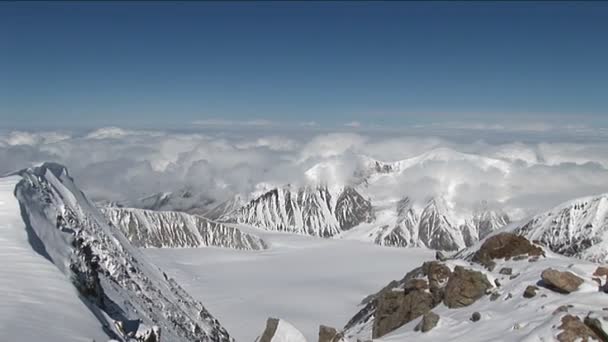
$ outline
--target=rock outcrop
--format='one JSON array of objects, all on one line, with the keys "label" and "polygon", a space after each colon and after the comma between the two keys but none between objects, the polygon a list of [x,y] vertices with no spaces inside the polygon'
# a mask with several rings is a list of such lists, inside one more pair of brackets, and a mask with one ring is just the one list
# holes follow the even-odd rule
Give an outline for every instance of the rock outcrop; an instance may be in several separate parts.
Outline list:
[{"label": "rock outcrop", "polygon": [[445,287],[444,304],[450,308],[456,308],[470,305],[480,298],[485,295],[487,290],[493,287],[486,277],[483,273],[466,269],[460,266],[456,266]]},{"label": "rock outcrop", "polygon": [[424,314],[419,324],[415,326],[415,331],[420,331],[424,333],[429,331],[433,329],[438,323],[440,319],[440,317],[436,314],[431,311],[427,312],[429,313]]},{"label": "rock outcrop", "polygon": [[589,341],[600,340],[593,330],[586,325],[581,321],[579,317],[567,314],[561,318],[561,324],[558,329],[563,330],[557,336],[558,341],[561,342]]},{"label": "rock outcrop", "polygon": [[508,259],[523,255],[530,256],[544,256],[544,252],[541,247],[536,246],[524,237],[509,233],[501,233],[488,238],[473,256],[472,261],[479,263],[489,268],[493,268],[495,264],[492,260],[496,259]]}]

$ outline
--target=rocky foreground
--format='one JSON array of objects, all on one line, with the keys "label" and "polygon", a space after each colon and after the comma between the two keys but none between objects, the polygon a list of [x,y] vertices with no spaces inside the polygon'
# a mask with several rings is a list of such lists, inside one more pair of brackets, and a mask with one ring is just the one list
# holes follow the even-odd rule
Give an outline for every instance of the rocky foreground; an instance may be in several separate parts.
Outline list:
[{"label": "rocky foreground", "polygon": [[[608,268],[587,262],[568,258],[554,254],[541,245],[531,242],[525,238],[511,233],[501,233],[490,237],[483,242],[461,252],[449,259],[439,252],[435,261],[429,261],[407,273],[401,280],[392,281],[378,292],[364,299],[361,304],[361,308],[350,320],[342,330],[320,326],[318,342],[359,341],[404,341],[408,340],[423,341],[449,340],[454,341],[558,341],[562,342],[585,341],[608,341]],[[277,335],[269,338],[267,333],[264,341],[293,341]]]}]

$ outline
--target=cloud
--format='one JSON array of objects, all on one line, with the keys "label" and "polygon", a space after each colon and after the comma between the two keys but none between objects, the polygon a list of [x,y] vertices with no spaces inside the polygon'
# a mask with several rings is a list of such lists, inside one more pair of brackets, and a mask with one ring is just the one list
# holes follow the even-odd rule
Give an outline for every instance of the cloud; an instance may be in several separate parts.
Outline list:
[{"label": "cloud", "polygon": [[114,127],[103,128],[88,132],[33,132],[17,131],[0,133],[0,175],[46,161],[57,161],[69,167],[73,176],[92,199],[133,200],[158,192],[178,190],[186,186],[198,189],[212,199],[223,200],[237,193],[247,195],[284,184],[303,184],[310,181],[312,173],[320,181],[341,184],[349,183],[355,169],[363,168],[371,160],[392,162],[414,157],[435,149],[442,148],[498,160],[509,165],[508,174],[496,168],[481,167],[473,162],[458,159],[447,162],[436,158],[402,171],[397,177],[388,178],[361,190],[368,196],[392,197],[407,196],[421,198],[438,194],[446,197],[452,206],[462,211],[470,210],[481,199],[497,203],[513,214],[520,216],[550,207],[573,197],[608,192],[608,141],[598,136],[573,135],[556,139],[551,134],[505,135],[494,141],[475,134],[436,136],[420,131],[415,135],[403,133],[361,134],[350,132],[320,134],[312,130],[291,134],[278,129],[273,134],[263,133],[245,126],[242,130],[227,133],[220,130],[202,133],[130,130]]},{"label": "cloud", "polygon": [[344,126],[354,128],[360,128],[362,126],[360,122],[358,121],[351,121],[353,122],[349,122],[345,124],[344,125]]}]

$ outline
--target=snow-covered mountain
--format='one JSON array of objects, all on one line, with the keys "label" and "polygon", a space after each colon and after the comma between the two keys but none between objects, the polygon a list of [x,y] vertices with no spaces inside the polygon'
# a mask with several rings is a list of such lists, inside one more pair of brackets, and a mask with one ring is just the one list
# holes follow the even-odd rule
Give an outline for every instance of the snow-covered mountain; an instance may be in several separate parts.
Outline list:
[{"label": "snow-covered mountain", "polygon": [[[153,194],[149,196],[132,201],[123,202],[118,204],[118,206],[160,211],[179,211],[199,215],[203,215],[219,204],[214,198],[210,198],[206,192],[202,189],[190,186],[186,186],[178,190],[170,192],[161,192]],[[112,206],[117,206],[114,202]]]},{"label": "snow-covered mountain", "polygon": [[[41,335],[38,340],[53,341],[91,340],[102,335],[120,341],[130,341],[134,338],[147,341],[158,341],[162,333],[162,341],[233,341],[228,333],[203,305],[192,298],[173,280],[156,267],[151,265],[138,249],[133,246],[118,229],[109,225],[103,215],[76,186],[65,168],[57,164],[46,163],[41,166],[20,171],[10,179],[18,179],[13,190],[19,203],[21,223],[10,220],[0,223],[16,230],[21,227],[26,231],[32,249],[39,254],[39,258],[49,260],[64,277],[64,285],[73,287],[73,300],[80,298],[83,304],[75,315],[97,320],[97,330],[76,332],[85,336],[71,336],[74,330],[68,327],[81,321],[64,321],[58,325],[67,328],[49,327],[48,330],[58,333]],[[41,314],[48,314],[47,305],[53,305],[53,315],[62,317],[76,307],[64,305],[71,297],[65,300],[55,299],[39,303],[40,310],[31,309],[26,318],[35,322],[47,320]],[[36,286],[32,282],[47,285],[46,279],[29,279],[25,277],[37,264],[21,264],[21,269],[13,270],[10,275],[24,281],[24,286]],[[19,313],[1,311],[3,324]],[[39,291],[54,291],[41,285]],[[3,264],[11,261],[3,258]],[[2,198],[11,197],[5,193]],[[4,209],[4,199],[0,205]],[[15,340],[23,340],[17,335]],[[2,277],[10,276],[3,273]]]},{"label": "snow-covered mountain", "polygon": [[608,194],[601,195],[581,198],[569,201],[536,216],[515,227],[515,233],[525,236],[530,239],[539,241],[553,251],[560,254],[598,262],[608,262]]},{"label": "snow-covered mountain", "polygon": [[344,188],[339,194],[332,193],[326,186],[310,187],[312,186],[298,188],[290,186],[273,189],[252,200],[232,215],[231,220],[241,223],[250,224],[263,229],[288,232],[323,237],[332,237],[363,222],[372,222],[374,215],[371,204],[355,190],[349,187]]},{"label": "snow-covered mountain", "polygon": [[246,250],[259,250],[267,248],[265,242],[255,235],[243,232],[237,228],[231,227],[201,217],[180,212],[164,211],[154,211],[141,209],[123,208],[103,208],[102,211],[114,227],[118,227],[134,246],[139,247],[200,247],[209,246],[230,248]]},{"label": "snow-covered mountain", "polygon": [[384,213],[389,212],[386,219],[380,218],[376,224],[364,226],[356,229],[352,232],[346,232],[342,234],[342,238],[355,238],[361,240],[370,240],[380,245],[396,247],[425,247],[438,250],[453,251],[472,245],[490,233],[496,231],[510,222],[508,216],[499,210],[491,209],[486,204],[480,204],[476,210],[461,223],[442,198],[438,197],[428,199],[421,208],[417,208],[409,197],[404,197],[395,204],[396,217],[390,213],[391,208],[383,208]]}]

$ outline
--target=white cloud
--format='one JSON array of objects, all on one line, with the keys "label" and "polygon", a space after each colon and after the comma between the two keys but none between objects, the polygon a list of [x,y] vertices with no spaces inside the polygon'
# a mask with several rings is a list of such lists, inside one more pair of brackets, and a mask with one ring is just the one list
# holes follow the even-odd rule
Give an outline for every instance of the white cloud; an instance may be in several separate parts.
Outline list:
[{"label": "white cloud", "polygon": [[187,185],[195,186],[217,199],[227,198],[235,193],[249,193],[277,185],[307,181],[305,173],[313,166],[323,163],[317,170],[316,177],[334,182],[345,181],[361,163],[361,155],[388,162],[410,158],[441,147],[503,160],[511,165],[509,174],[505,174],[494,168],[481,168],[471,163],[431,161],[403,172],[401,176],[377,189],[394,194],[422,197],[434,194],[445,194],[456,208],[470,208],[476,200],[483,199],[500,202],[512,213],[523,213],[546,208],[573,197],[608,191],[608,142],[597,137],[585,141],[577,134],[569,139],[530,135],[519,141],[508,135],[498,141],[478,140],[475,136],[465,141],[459,136],[435,137],[420,133],[418,137],[402,133],[369,135],[350,133],[315,134],[309,131],[296,136],[278,131],[270,136],[248,128],[232,133],[173,133],[158,131],[125,130],[120,128],[104,128],[83,134],[56,132],[26,132],[20,131],[0,133],[0,175],[44,161],[56,161],[68,166],[76,180],[91,197],[116,200],[135,199],[157,192],[175,190]]}]

